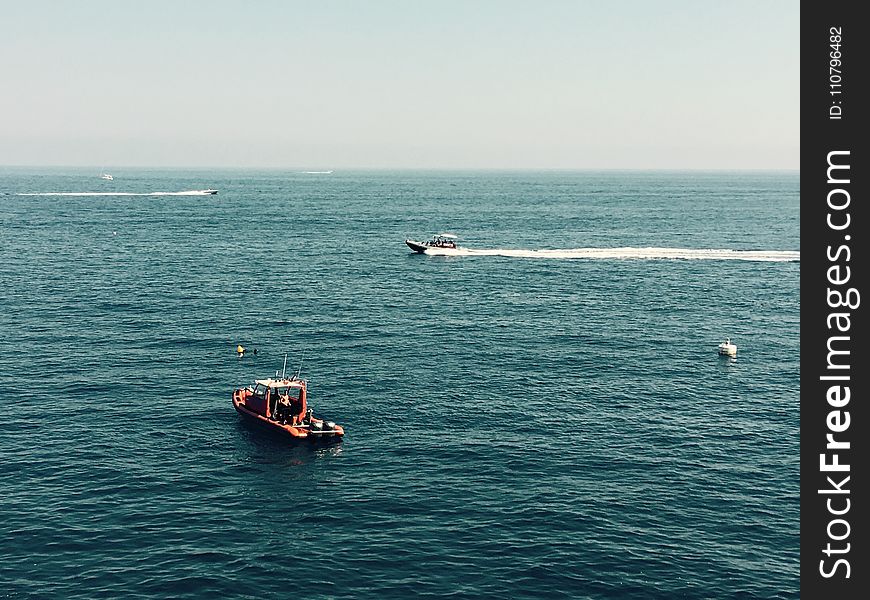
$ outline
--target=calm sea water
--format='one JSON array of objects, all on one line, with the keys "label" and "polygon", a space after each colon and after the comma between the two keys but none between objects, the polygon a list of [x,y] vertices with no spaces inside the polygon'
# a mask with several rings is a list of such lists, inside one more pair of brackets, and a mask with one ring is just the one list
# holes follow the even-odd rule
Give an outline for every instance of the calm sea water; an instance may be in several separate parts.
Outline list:
[{"label": "calm sea water", "polygon": [[[0,382],[6,394],[0,431],[0,596],[14,598],[287,598],[301,595],[319,598],[797,598],[799,569],[799,262],[614,258],[436,257],[410,254],[402,239],[451,230],[471,249],[663,248],[799,251],[799,174],[732,172],[483,173],[182,171],[116,170],[113,183],[83,169],[0,169]],[[231,390],[281,369],[284,355],[309,381],[314,412],[346,426],[346,440],[328,448],[296,447],[242,422],[230,405]],[[219,188],[217,196],[64,196],[19,193],[180,191]],[[717,357],[716,346],[728,335],[740,347],[736,361]],[[259,352],[238,359],[237,343]]]}]

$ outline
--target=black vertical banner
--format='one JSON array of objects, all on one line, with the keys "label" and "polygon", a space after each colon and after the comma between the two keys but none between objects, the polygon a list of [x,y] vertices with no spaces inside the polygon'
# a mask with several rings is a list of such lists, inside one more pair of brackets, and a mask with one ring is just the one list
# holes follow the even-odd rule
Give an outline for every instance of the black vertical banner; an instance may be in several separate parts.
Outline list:
[{"label": "black vertical banner", "polygon": [[870,157],[866,112],[870,110],[870,98],[866,92],[870,61],[867,54],[870,22],[858,16],[859,3],[812,1],[801,5],[801,472],[801,597],[835,599],[867,598],[870,591],[870,559],[867,520],[870,477],[867,466],[868,445],[868,377],[866,315],[870,301],[865,282],[870,281],[866,247],[870,226],[867,212]]}]

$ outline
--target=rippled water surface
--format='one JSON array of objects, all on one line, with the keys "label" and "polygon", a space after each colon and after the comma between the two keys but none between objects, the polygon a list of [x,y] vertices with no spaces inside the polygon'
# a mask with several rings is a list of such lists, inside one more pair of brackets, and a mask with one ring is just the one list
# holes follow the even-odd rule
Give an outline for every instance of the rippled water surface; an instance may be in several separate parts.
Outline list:
[{"label": "rippled water surface", "polygon": [[[541,597],[546,598],[794,598],[798,597],[799,289],[799,178],[797,173],[363,173],[115,170],[111,183],[83,170],[0,169],[0,334],[5,411],[0,424],[0,596],[16,598],[265,598]],[[291,445],[241,421],[229,402],[232,389],[281,369],[284,353],[309,381],[314,411],[347,427],[343,443],[323,448]],[[444,231],[458,233],[465,248],[486,251],[459,256],[416,256],[402,242]],[[677,249],[686,259],[580,251],[613,248]],[[709,250],[756,251],[790,260],[709,259]],[[96,192],[152,193],[211,189],[219,195],[18,195]],[[717,357],[716,346],[728,335],[739,347],[736,360]],[[233,351],[238,343],[250,350],[241,360]]]}]

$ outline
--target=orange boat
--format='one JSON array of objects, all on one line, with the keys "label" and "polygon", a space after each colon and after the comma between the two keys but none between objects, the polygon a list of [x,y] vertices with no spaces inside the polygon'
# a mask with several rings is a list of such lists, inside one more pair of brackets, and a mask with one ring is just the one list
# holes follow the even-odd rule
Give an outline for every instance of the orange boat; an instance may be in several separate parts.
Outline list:
[{"label": "orange boat", "polygon": [[314,441],[334,441],[342,438],[344,434],[343,426],[313,417],[312,411],[307,404],[307,381],[293,377],[289,379],[270,379],[255,380],[252,386],[234,390],[232,396],[233,406],[242,416],[266,426],[274,431],[298,439]]}]

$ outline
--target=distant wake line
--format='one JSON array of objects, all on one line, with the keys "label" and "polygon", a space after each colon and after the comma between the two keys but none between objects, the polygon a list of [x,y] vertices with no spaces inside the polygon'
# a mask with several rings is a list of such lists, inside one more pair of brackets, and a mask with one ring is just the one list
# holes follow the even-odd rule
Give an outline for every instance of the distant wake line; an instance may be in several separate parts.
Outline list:
[{"label": "distant wake line", "polygon": [[17,193],[18,196],[187,196],[210,195],[213,193],[206,190],[191,190],[187,191],[165,192],[131,193],[133,192],[50,192],[28,193]]},{"label": "distant wake line", "polygon": [[429,255],[450,256],[497,256],[517,258],[582,259],[637,259],[734,260],[774,262],[800,262],[800,251],[775,251],[769,250],[751,251],[720,249],[651,248],[653,247],[641,248],[625,247],[623,248],[585,248],[550,250],[502,249],[429,248],[424,252]]}]

